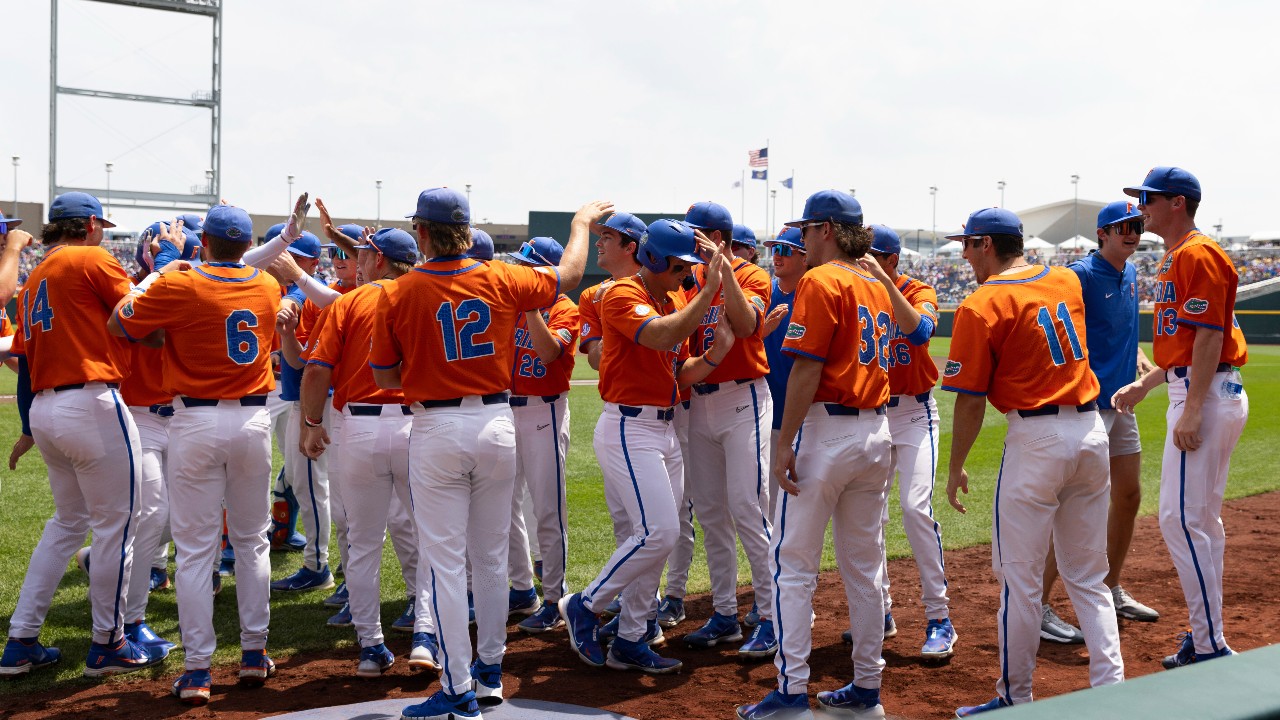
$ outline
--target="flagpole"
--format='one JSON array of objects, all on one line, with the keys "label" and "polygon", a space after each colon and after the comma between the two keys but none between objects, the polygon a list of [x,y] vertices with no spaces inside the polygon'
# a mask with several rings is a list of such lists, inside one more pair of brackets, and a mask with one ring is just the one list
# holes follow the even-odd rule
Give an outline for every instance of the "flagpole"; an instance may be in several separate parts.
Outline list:
[{"label": "flagpole", "polygon": [[795,216],[794,203],[795,198],[794,191],[794,181],[795,173],[794,168],[791,174],[790,200],[791,198],[791,217],[794,218]]},{"label": "flagpole", "polygon": [[766,148],[765,181],[764,185],[765,191],[764,195],[765,211],[765,233],[767,237],[771,230],[771,225],[769,221],[769,209],[768,205],[769,199],[769,191],[767,173],[769,164],[767,163],[768,157],[769,141],[767,138],[766,143]]},{"label": "flagpole", "polygon": [[741,206],[739,218],[745,223],[745,174],[746,170],[742,170],[742,178],[740,183],[741,195]]}]

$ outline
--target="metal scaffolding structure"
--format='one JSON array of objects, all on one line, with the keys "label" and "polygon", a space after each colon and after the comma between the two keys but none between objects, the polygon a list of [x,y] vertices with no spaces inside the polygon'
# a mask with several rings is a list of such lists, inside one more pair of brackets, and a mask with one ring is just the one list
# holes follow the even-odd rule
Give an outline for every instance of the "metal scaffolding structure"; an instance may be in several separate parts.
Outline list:
[{"label": "metal scaffolding structure", "polygon": [[[128,207],[172,209],[205,209],[218,202],[221,178],[221,68],[222,0],[89,0],[85,1],[153,10],[191,14],[208,17],[212,20],[212,85],[208,93],[198,92],[188,98],[168,97],[60,86],[58,82],[58,20],[60,0],[51,0],[49,167],[49,203],[57,195],[71,191],[80,191],[101,197],[105,192],[112,203]],[[206,172],[207,186],[193,186],[190,194],[103,189],[60,185],[57,180],[58,98],[62,95],[206,108],[212,113],[209,168]]]}]

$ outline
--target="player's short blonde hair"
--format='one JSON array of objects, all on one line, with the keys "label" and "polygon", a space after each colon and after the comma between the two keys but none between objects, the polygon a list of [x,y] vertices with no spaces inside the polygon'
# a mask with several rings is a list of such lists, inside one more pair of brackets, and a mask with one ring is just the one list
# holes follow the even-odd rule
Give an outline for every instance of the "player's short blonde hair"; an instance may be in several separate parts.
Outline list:
[{"label": "player's short blonde hair", "polygon": [[835,221],[831,221],[834,231],[836,244],[842,253],[853,259],[863,257],[870,249],[873,239],[873,233],[869,228],[859,225]]}]

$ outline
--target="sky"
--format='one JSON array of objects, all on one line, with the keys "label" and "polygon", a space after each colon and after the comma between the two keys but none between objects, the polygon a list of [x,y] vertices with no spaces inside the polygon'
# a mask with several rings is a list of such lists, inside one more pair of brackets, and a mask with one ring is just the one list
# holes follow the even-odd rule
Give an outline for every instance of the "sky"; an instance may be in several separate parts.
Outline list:
[{"label": "sky", "polygon": [[[402,217],[426,187],[470,185],[474,221],[525,223],[529,210],[571,210],[598,198],[633,212],[681,212],[695,201],[712,200],[727,205],[737,220],[766,233],[801,213],[806,195],[824,188],[855,189],[868,221],[904,228],[955,230],[972,210],[1000,204],[999,180],[1006,183],[1004,204],[1015,211],[1074,197],[1109,202],[1159,164],[1188,168],[1205,187],[1199,224],[1231,236],[1278,230],[1275,184],[1257,170],[1280,160],[1275,128],[1280,112],[1274,32],[1280,5],[1264,2],[857,2],[673,1],[609,3],[572,0],[465,2],[223,0],[222,197],[255,213],[283,213],[289,208],[289,186],[321,196],[336,217]],[[62,185],[106,188],[105,162],[113,162],[112,188],[184,193],[207,183],[209,111],[64,96],[59,101],[58,179]],[[185,97],[210,90],[211,20],[77,0],[59,0],[60,85]],[[21,155],[16,191],[22,201],[47,201],[50,0],[6,3],[6,33],[0,43],[0,75],[7,112],[0,113],[0,203],[13,197],[14,180],[5,158]],[[732,187],[747,169],[747,152],[769,146],[769,180]],[[113,220],[136,227],[164,215],[163,211],[114,209]],[[794,196],[778,182],[794,175]]]}]

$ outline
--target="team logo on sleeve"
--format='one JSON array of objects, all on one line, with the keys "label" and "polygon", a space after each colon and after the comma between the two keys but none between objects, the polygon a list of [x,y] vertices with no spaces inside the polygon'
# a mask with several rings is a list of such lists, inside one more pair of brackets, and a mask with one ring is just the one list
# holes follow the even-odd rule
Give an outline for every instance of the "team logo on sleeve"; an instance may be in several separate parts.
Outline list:
[{"label": "team logo on sleeve", "polygon": [[540,266],[535,268],[534,267],[535,271],[539,272],[543,274],[548,274],[549,272],[548,268],[544,266]]},{"label": "team logo on sleeve", "polygon": [[634,311],[637,316],[643,317],[648,315],[652,312],[652,308],[643,304],[634,306]]},{"label": "team logo on sleeve", "polygon": [[1171,252],[1165,259],[1161,266],[1158,274],[1165,274],[1170,270],[1173,263],[1174,256]]},{"label": "team logo on sleeve", "polygon": [[1183,308],[1186,313],[1196,315],[1201,314],[1207,311],[1210,303],[1206,300],[1197,298],[1190,298],[1184,303]]},{"label": "team logo on sleeve", "polygon": [[766,311],[766,305],[764,299],[758,296],[754,296],[751,300],[752,305],[754,305],[758,311],[762,312],[762,313]]},{"label": "team logo on sleeve", "polygon": [[125,318],[130,318],[134,316],[134,310],[132,301],[130,301],[122,307],[120,311],[120,315]]},{"label": "team logo on sleeve", "polygon": [[946,377],[953,377],[957,375],[961,372],[962,366],[960,362],[952,360],[948,360],[945,366],[943,375]]},{"label": "team logo on sleeve", "polygon": [[937,307],[931,302],[927,301],[923,303],[923,309],[926,313],[935,317],[937,316]]},{"label": "team logo on sleeve", "polygon": [[592,329],[590,323],[583,323],[582,328],[582,336],[590,336],[591,330]]},{"label": "team logo on sleeve", "polygon": [[562,328],[557,331],[558,336],[566,343],[570,343],[573,341],[573,337],[572,333],[568,330]]},{"label": "team logo on sleeve", "polygon": [[799,339],[803,337],[806,331],[806,327],[800,324],[794,322],[789,324],[785,334],[785,339]]}]

